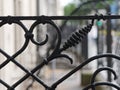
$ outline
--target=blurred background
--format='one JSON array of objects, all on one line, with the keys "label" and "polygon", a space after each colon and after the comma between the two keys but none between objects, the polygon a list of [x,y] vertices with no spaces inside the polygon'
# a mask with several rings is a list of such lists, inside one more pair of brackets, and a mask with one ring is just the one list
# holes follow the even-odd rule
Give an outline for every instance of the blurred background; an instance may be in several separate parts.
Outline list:
[{"label": "blurred background", "polygon": [[[117,20],[111,19],[113,20],[95,20],[94,26],[89,34],[79,44],[64,51],[64,53],[70,56],[73,60],[72,66],[68,61],[63,58],[59,58],[58,60],[53,60],[53,62],[50,62],[48,66],[44,66],[43,68],[36,72],[36,75],[49,85],[50,85],[59,79],[88,58],[98,54],[107,53],[113,53],[119,55],[120,53],[120,29],[120,23],[119,19]],[[0,16],[9,16],[7,15],[16,16],[39,16],[43,15],[50,16],[73,16],[102,14],[105,15],[119,15],[120,11],[120,0],[0,0]],[[47,34],[49,35],[49,39],[46,45],[41,46],[37,46],[30,42],[28,46],[25,51],[15,58],[19,63],[29,70],[32,70],[34,67],[42,62],[44,58],[48,57],[54,49],[56,45],[56,33],[55,28],[47,24],[44,25],[40,24],[35,28],[34,33],[34,39],[39,42],[45,39],[45,35]],[[107,66],[113,68],[117,73],[119,77],[120,75],[119,69],[120,63],[116,60],[108,60],[108,58],[103,58],[98,60],[97,60],[90,63],[80,70],[74,74],[58,86],[56,90],[82,90],[86,85],[90,83],[90,78],[95,70],[100,67]],[[12,56],[16,52],[20,49],[25,41],[24,32],[20,26],[15,24],[9,25],[6,24],[0,28],[0,48]],[[56,20],[55,23],[61,28],[62,38],[62,44],[67,40],[71,33],[82,28],[91,22],[88,20]],[[12,85],[25,75],[26,73],[13,63],[11,62],[6,65],[0,70],[0,79],[4,81],[10,85]],[[18,86],[17,86],[16,90],[45,90],[44,87],[30,77],[23,82]],[[117,80],[113,80],[113,76],[108,72],[103,72],[98,75],[97,81],[101,80],[113,82],[120,85],[120,76]],[[22,21],[27,28],[29,29],[32,24],[33,24],[34,20],[32,21]],[[1,53],[0,56],[0,65],[7,59]],[[105,90],[110,89],[107,87],[99,87],[95,90]],[[8,90],[4,86],[0,83],[0,90]]]}]

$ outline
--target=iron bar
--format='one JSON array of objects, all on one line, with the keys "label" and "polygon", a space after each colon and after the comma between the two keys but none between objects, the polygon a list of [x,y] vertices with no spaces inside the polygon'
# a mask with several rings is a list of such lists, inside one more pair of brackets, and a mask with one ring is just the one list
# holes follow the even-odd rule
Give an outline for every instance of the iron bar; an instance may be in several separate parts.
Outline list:
[{"label": "iron bar", "polygon": [[[89,32],[94,24],[94,20],[107,20],[116,19],[120,19],[120,15],[92,15],[88,16],[1,16],[0,19],[0,27],[1,27],[6,24],[13,24],[11,23],[18,24],[24,31],[25,41],[22,47],[11,56],[6,52],[0,48],[0,54],[1,54],[7,58],[0,66],[0,69],[4,67],[10,62],[14,63],[14,64],[27,74],[22,77],[11,86],[4,81],[0,79],[0,83],[9,90],[14,90],[15,88],[29,77],[31,76],[32,78],[40,84],[47,90],[55,90],[58,85],[60,84],[76,72],[81,69],[86,65],[91,62],[100,58],[106,57],[110,58],[114,58],[120,60],[120,57],[116,55],[115,55],[110,52],[106,54],[97,55],[92,57],[88,58],[83,62],[61,78],[54,83],[49,86],[43,81],[35,75],[33,74],[40,69],[42,69],[43,66],[47,65],[50,61],[55,60],[58,58],[62,57],[67,58],[72,64],[72,59],[67,55],[66,54],[62,54],[62,52],[71,47],[74,46],[80,42]],[[30,41],[34,44],[34,45],[39,46],[46,44],[48,41],[48,37],[46,34],[46,38],[43,42],[39,42],[35,41],[33,37],[34,37],[33,31],[36,26],[40,24],[49,24],[55,28],[57,36],[57,39],[56,46],[51,54],[45,58],[44,59],[41,63],[37,65],[30,71],[23,66],[22,66],[20,62],[19,64],[15,58],[21,54],[27,47],[28,46]],[[73,33],[69,39],[64,43],[62,47],[61,46],[61,29],[51,20],[92,20],[92,23],[81,29]],[[114,73],[113,69],[102,67],[104,68],[98,69],[97,69],[92,78],[90,85],[86,86],[83,90],[85,90],[90,88],[95,89],[96,86],[103,85],[107,85],[115,88],[119,90],[120,88],[120,87],[116,85],[109,82],[104,82],[98,83],[94,82],[96,75],[97,74],[101,71],[106,70],[111,72],[116,76],[115,71]],[[23,20],[35,20],[35,21],[30,27],[30,29],[27,29],[23,23],[21,21]],[[108,42],[110,40],[112,40],[108,38]],[[109,34],[111,34],[108,29]],[[113,59],[109,59],[110,61]],[[109,49],[111,48],[110,46]],[[111,42],[110,43],[111,45]]]},{"label": "iron bar", "polygon": [[92,85],[93,84],[89,85],[82,90],[88,90],[93,87],[100,86],[111,86],[115,88],[115,90],[120,90],[120,86],[118,86],[109,82],[98,82],[100,83],[95,83]]},{"label": "iron bar", "polygon": [[[106,24],[107,28],[106,33],[107,33],[106,38],[107,52],[108,53],[112,53],[112,28],[111,24],[112,26],[111,21],[109,18],[107,21],[107,26]],[[107,60],[107,65],[108,67],[112,67],[112,59],[108,57]],[[112,75],[111,77],[111,72],[108,71],[107,73],[108,75],[108,81],[112,82],[110,81],[113,81],[111,79]],[[110,13],[109,13],[111,10],[109,4],[106,9],[108,15],[110,15]]]},{"label": "iron bar", "polygon": [[114,58],[118,60],[120,60],[120,57],[119,56],[108,53],[106,54],[97,55],[92,57],[91,57],[83,62],[83,63],[78,66],[71,71],[67,74],[64,76],[59,80],[53,84],[54,87],[58,87],[56,86],[58,85],[68,78],[69,77],[77,71],[79,70],[92,61],[100,58],[107,57]]},{"label": "iron bar", "polygon": [[41,15],[43,16],[0,16],[0,20],[5,20],[9,18],[11,19],[18,20],[41,20],[45,19],[52,20],[89,20],[94,19],[98,20],[103,19],[103,20],[110,19],[120,19],[120,15],[106,15],[102,16],[104,15],[97,16],[93,15],[81,16],[47,16]]}]

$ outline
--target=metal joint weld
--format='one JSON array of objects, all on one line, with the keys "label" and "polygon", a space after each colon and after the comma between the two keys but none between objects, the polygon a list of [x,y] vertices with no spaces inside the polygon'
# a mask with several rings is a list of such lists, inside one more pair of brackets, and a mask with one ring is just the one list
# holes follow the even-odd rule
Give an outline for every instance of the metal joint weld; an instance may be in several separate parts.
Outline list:
[{"label": "metal joint weld", "polygon": [[34,35],[32,33],[28,32],[25,34],[25,38],[29,38],[30,39],[34,37]]}]

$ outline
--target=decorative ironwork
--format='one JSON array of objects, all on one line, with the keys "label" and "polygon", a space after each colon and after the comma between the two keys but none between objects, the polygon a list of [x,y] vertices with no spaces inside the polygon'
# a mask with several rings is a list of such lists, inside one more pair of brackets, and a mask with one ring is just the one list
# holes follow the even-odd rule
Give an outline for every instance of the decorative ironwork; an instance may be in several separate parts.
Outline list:
[{"label": "decorative ironwork", "polygon": [[[56,58],[62,57],[67,58],[70,62],[72,65],[72,57],[71,59],[68,55],[61,53],[65,50],[79,43],[82,39],[84,37],[88,34],[92,27],[94,23],[94,20],[98,20],[103,19],[103,20],[110,19],[120,19],[120,16],[118,15],[110,15],[106,16],[101,15],[97,15],[93,16],[10,16],[0,17],[0,27],[1,27],[6,24],[13,24],[13,23],[18,25],[23,28],[25,39],[23,46],[15,53],[11,56],[6,52],[0,48],[0,53],[6,57],[7,58],[0,66],[0,70],[10,62],[12,62],[18,66],[18,67],[26,73],[26,75],[24,76],[12,85],[11,86],[1,79],[0,78],[0,83],[4,86],[9,90],[15,90],[16,87],[24,81],[30,76],[36,81],[40,84],[47,90],[55,90],[58,85],[60,84],[76,72],[81,69],[86,65],[94,60],[105,57],[114,58],[118,60],[120,60],[120,57],[116,55],[109,53],[97,55],[89,58],[83,62],[78,66],[72,70],[64,76],[50,86],[48,85],[38,77],[34,75],[35,72],[43,67],[43,66],[48,64],[48,63]],[[46,44],[48,40],[48,35],[46,35],[46,39],[43,41],[39,42],[34,40],[34,33],[33,35],[34,28],[39,24],[49,24],[54,27],[57,33],[57,44],[54,50],[49,56],[44,59],[42,63],[41,63],[35,67],[30,71],[28,70],[14,59],[21,54],[27,47],[30,41],[34,44],[37,45],[41,46]],[[77,31],[73,33],[70,37],[64,44],[62,48],[60,47],[61,45],[61,31],[59,27],[52,21],[55,20],[86,20],[84,19],[89,20],[87,19],[92,20],[91,24],[88,25],[82,29]],[[112,87],[118,90],[120,90],[120,86],[117,85],[111,82],[95,82],[95,78],[98,73],[104,70],[106,70],[112,72],[116,80],[117,76],[115,72],[113,69],[106,67],[102,67],[104,68],[99,68],[99,69],[95,71],[91,80],[91,84],[90,84],[82,89],[84,90],[88,90],[90,89],[95,90],[95,88],[96,86],[105,85]],[[26,27],[21,21],[23,20],[35,20],[35,22],[31,25],[30,29],[26,28]]]}]

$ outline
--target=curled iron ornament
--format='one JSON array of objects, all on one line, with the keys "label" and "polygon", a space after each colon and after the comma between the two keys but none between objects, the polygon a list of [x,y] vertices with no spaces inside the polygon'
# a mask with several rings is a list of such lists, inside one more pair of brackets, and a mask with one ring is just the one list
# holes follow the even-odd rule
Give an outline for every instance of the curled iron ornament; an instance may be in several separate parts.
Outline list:
[{"label": "curled iron ornament", "polygon": [[[31,39],[32,42],[37,45],[45,45],[43,44],[47,43],[48,39],[48,35],[46,35],[46,39],[44,41],[40,42],[36,41],[32,38]],[[39,24],[43,22],[39,22],[37,21],[35,22],[34,22],[30,28],[29,33],[31,35],[33,35],[34,38],[34,35],[32,34],[35,27]]]},{"label": "curled iron ornament", "polygon": [[[61,54],[60,50],[61,40],[61,31],[59,27],[50,19],[43,19],[46,17],[42,16],[42,17],[35,22],[34,22],[29,31],[32,35],[32,33],[33,31],[36,26],[40,24],[48,24],[52,25],[55,29],[57,33],[57,40],[58,38],[57,44],[55,48],[51,54],[52,55],[50,55],[45,59],[44,60],[46,61],[43,61],[47,64],[49,64],[47,63],[54,59],[60,57],[64,57],[68,59],[71,63],[73,62],[71,58],[68,56],[64,54],[65,55]],[[39,43],[34,40],[33,41],[33,37],[31,40],[34,44],[39,45]],[[41,43],[46,43],[48,40],[48,35],[46,35],[46,38],[44,42]]]},{"label": "curled iron ornament", "polygon": [[[6,24],[13,24],[13,23],[18,25],[23,28],[21,29],[24,30],[25,34],[25,41],[22,47],[16,52],[14,52],[16,53],[11,56],[9,55],[1,49],[0,48],[0,53],[2,53],[5,57],[6,55],[7,60],[6,60],[0,65],[0,69],[10,62],[11,61],[19,67],[24,71],[34,78],[34,79],[40,83],[44,86],[46,87],[48,86],[44,84],[41,80],[26,69],[20,64],[15,60],[13,59],[16,57],[20,54],[25,50],[29,43],[29,40],[34,37],[32,35],[21,21],[12,19],[9,15],[8,18],[5,19],[0,22],[0,27]],[[11,86],[15,88],[18,84],[17,83],[17,82],[13,85]],[[9,90],[14,90],[12,89],[11,88],[11,87],[10,86]],[[42,43],[44,43],[43,41]],[[4,82],[3,84],[5,84]]]},{"label": "curled iron ornament", "polygon": [[[12,23],[19,25],[25,33],[29,30],[24,26],[24,24],[23,23],[17,20],[12,20],[11,22],[13,23],[7,22],[10,20],[6,20],[6,19],[0,22],[0,27],[1,27],[8,23],[9,24],[14,24]],[[17,51],[11,56],[13,59],[23,52],[25,50],[29,43],[29,39],[25,39],[24,43],[21,48]],[[0,66],[1,67],[6,66],[4,65],[8,64],[11,59],[7,59],[7,60],[3,62]],[[5,53],[4,54],[1,48],[0,52],[4,55]],[[9,18],[10,18],[10,17],[9,16]]]},{"label": "curled iron ornament", "polygon": [[101,67],[103,68],[98,68],[93,74],[91,80],[91,85],[93,86],[92,89],[93,90],[95,90],[95,86],[94,86],[96,75],[100,73],[102,71],[106,71],[104,70],[109,71],[114,75],[114,80],[117,79],[117,75],[115,71],[113,69],[109,67]]},{"label": "curled iron ornament", "polygon": [[36,77],[35,78],[33,74],[36,72],[36,71],[40,69],[46,64],[47,64],[54,59],[59,57],[63,57],[68,58],[68,59],[72,64],[72,59],[68,56],[64,54],[61,54],[60,49],[61,39],[61,35],[60,30],[54,22],[50,20],[45,20],[44,23],[42,21],[38,20],[34,23],[33,24],[30,29],[29,32],[31,35],[33,31],[33,29],[37,26],[35,25],[42,24],[46,24],[46,23],[51,25],[55,27],[58,35],[58,42],[52,54],[45,59],[44,60],[44,61],[34,68],[32,68],[34,69],[29,72],[31,73],[28,73],[24,76],[18,81],[13,85],[11,86],[16,87],[30,76],[32,76],[34,78],[42,85],[46,88],[49,88],[49,86]]},{"label": "curled iron ornament", "polygon": [[94,87],[95,88],[97,86],[106,86],[104,85],[108,86],[113,87],[118,90],[120,90],[120,86],[117,85],[110,82],[97,82],[95,83],[91,85],[91,84],[85,87],[83,90],[88,90],[93,88]]},{"label": "curled iron ornament", "polygon": [[[53,26],[57,32],[58,38],[57,36],[58,40],[58,41],[54,51],[52,52],[54,53],[59,49],[61,42],[61,34],[60,30],[56,24],[51,20],[47,19],[49,20],[41,19],[39,20],[38,20],[35,22],[34,22],[29,31],[31,32],[29,33],[32,33],[35,27],[40,24],[49,24]],[[48,36],[47,34],[46,36]],[[44,16],[43,15],[43,17],[44,17]]]},{"label": "curled iron ornament", "polygon": [[[72,70],[60,79],[54,83],[51,87],[56,87],[64,81],[69,77],[82,68],[89,63],[95,60],[98,60],[99,58],[108,57],[114,58],[118,60],[120,60],[120,57],[116,55],[109,53],[105,53],[107,54],[102,54],[91,57],[86,60],[78,66]],[[87,90],[86,88],[85,90]]]},{"label": "curled iron ornament", "polygon": [[91,84],[95,82],[95,79],[96,75],[102,71],[105,71],[106,70],[111,72],[114,76],[114,80],[117,79],[117,75],[115,71],[111,68],[109,67],[101,67],[103,68],[98,68],[93,74],[92,78],[91,79]]}]

